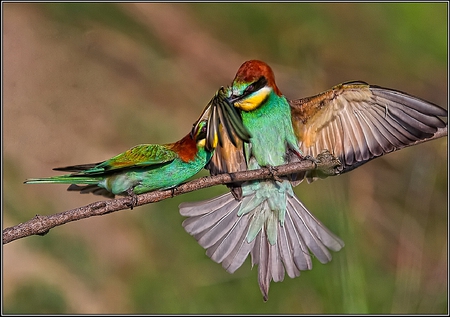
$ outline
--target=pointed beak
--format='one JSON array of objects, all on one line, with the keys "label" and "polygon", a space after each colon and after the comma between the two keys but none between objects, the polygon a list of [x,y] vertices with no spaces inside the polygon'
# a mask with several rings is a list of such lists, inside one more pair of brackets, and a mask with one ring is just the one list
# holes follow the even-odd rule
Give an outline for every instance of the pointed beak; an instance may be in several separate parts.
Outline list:
[{"label": "pointed beak", "polygon": [[245,98],[246,97],[245,95],[237,96],[232,95],[228,98],[226,98],[229,104],[232,105],[236,102],[237,102]]}]

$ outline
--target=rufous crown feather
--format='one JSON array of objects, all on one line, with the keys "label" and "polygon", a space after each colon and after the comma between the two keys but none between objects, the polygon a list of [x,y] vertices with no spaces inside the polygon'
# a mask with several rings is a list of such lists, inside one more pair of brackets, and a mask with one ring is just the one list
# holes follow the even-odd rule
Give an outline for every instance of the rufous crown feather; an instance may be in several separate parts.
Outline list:
[{"label": "rufous crown feather", "polygon": [[243,63],[238,70],[234,79],[233,82],[240,82],[251,83],[256,81],[263,76],[266,78],[268,86],[272,87],[273,91],[279,96],[283,95],[278,88],[275,82],[275,77],[273,72],[269,65],[262,61],[256,60],[250,60]]}]

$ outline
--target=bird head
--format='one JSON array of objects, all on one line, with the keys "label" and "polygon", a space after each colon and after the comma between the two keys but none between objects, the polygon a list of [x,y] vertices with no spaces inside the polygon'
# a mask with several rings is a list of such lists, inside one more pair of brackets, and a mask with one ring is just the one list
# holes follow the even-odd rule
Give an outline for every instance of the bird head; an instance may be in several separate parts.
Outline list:
[{"label": "bird head", "polygon": [[243,63],[238,70],[232,84],[231,91],[228,101],[235,107],[244,111],[252,111],[258,108],[266,102],[272,92],[280,96],[282,95],[275,82],[274,74],[271,68],[264,62],[257,60],[250,60]]},{"label": "bird head", "polygon": [[206,143],[207,129],[207,122],[206,120],[202,120],[200,121],[199,121],[195,128],[191,130],[191,137],[196,143],[198,148],[199,147],[205,147]]}]

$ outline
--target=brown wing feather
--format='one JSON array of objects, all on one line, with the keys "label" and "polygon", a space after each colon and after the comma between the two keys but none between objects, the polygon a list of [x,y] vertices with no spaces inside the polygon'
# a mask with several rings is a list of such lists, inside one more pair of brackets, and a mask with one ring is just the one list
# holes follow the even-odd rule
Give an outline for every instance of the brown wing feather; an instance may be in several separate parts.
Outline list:
[{"label": "brown wing feather", "polygon": [[299,141],[299,146],[305,155],[316,156],[326,149],[339,158],[342,164],[341,173],[349,171],[374,158],[410,145],[419,140],[432,137],[438,128],[442,128],[447,125],[439,117],[447,116],[447,110],[429,102],[399,91],[372,85],[362,82],[349,82],[334,87],[318,95],[296,100],[290,100],[292,119],[295,132]]},{"label": "brown wing feather", "polygon": [[[247,166],[244,155],[243,142],[237,138],[237,143],[235,147],[226,134],[222,125],[218,127],[218,132],[221,136],[222,140],[222,144],[218,144],[210,161],[205,168],[209,170],[211,175],[216,175],[222,173],[230,173],[247,170]],[[242,191],[239,184],[228,184],[235,198],[240,200],[242,196]]]},{"label": "brown wing feather", "polygon": [[[205,168],[209,170],[211,175],[215,175],[223,173],[232,173],[247,170],[247,166],[245,158],[243,142],[251,136],[239,120],[238,114],[233,114],[232,106],[224,101],[225,96],[225,88],[221,87],[205,108],[199,118],[194,125],[193,130],[197,129],[199,122],[207,120],[208,124],[205,149],[214,149],[214,153],[211,159]],[[233,183],[227,185],[231,190],[234,197],[239,200],[242,198],[242,190],[239,183]],[[233,138],[235,145],[229,138]]]}]

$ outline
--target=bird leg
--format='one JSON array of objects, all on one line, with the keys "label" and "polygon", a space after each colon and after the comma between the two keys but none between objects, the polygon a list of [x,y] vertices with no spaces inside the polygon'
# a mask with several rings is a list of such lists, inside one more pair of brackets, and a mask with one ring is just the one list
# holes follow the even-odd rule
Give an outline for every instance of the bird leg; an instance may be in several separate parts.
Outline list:
[{"label": "bird leg", "polygon": [[323,152],[318,155],[317,155],[316,159],[312,159],[315,164],[317,169],[319,169],[324,175],[329,176],[333,176],[339,174],[339,172],[337,168],[342,165],[339,159],[333,156],[328,150],[324,150]]},{"label": "bird leg", "polygon": [[265,166],[269,169],[269,172],[272,178],[277,181],[279,182],[283,182],[283,180],[278,176],[274,174],[273,173],[273,172],[278,170],[278,168],[274,166],[268,165],[269,166]]},{"label": "bird leg", "polygon": [[320,155],[319,153],[318,158],[314,158],[313,156],[309,155],[304,156],[303,159],[303,160],[307,160],[312,162],[314,163],[316,168],[317,168],[317,165],[320,164],[320,160],[318,159]]},{"label": "bird leg", "polygon": [[137,206],[138,202],[138,197],[134,192],[134,188],[132,187],[127,190],[127,193],[130,198],[131,196],[131,202],[129,203],[125,203],[131,208],[129,209],[133,210],[133,208]]},{"label": "bird leg", "polygon": [[175,186],[170,188],[171,192],[171,197],[172,199],[175,195],[176,190],[177,192],[178,186]]}]

